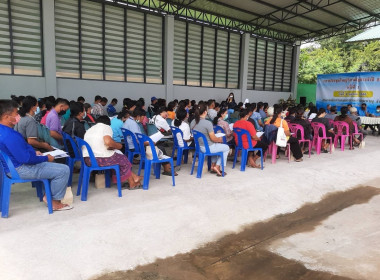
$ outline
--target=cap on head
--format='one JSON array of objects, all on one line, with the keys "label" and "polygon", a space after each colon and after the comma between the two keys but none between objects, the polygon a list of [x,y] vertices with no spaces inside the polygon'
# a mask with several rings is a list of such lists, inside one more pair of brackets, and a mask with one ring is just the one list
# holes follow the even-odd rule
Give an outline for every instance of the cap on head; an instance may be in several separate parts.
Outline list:
[{"label": "cap on head", "polygon": [[152,98],[151,96],[151,102],[155,101],[156,99],[157,101],[157,98],[153,96]]}]

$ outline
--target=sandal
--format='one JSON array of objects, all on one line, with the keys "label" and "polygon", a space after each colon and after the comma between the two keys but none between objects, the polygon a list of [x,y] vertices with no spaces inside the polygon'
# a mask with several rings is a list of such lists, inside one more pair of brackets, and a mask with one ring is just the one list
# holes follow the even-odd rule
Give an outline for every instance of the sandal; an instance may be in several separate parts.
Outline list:
[{"label": "sandal", "polygon": [[131,188],[132,187],[128,187],[128,190],[132,190],[141,189],[142,188],[142,184],[138,184],[140,185],[137,185]]},{"label": "sandal", "polygon": [[295,162],[302,162],[303,160],[303,158],[298,158],[300,159],[295,159]]},{"label": "sandal", "polygon": [[[161,174],[163,175],[170,176],[172,176],[172,173],[170,172],[165,171]],[[174,176],[178,176],[179,175],[175,172],[174,171]]]},{"label": "sandal", "polygon": [[[214,168],[212,168],[212,172],[213,170],[215,172],[217,177],[222,177],[222,175],[221,171],[218,170]],[[228,173],[224,172],[224,176],[228,175],[226,174]]]},{"label": "sandal", "polygon": [[252,166],[254,165],[249,165],[249,167],[254,168],[261,169],[261,165],[256,165]]},{"label": "sandal", "polygon": [[73,206],[71,205],[66,205],[60,208],[59,208],[54,209],[53,207],[53,211],[62,211],[69,210],[73,209]]}]

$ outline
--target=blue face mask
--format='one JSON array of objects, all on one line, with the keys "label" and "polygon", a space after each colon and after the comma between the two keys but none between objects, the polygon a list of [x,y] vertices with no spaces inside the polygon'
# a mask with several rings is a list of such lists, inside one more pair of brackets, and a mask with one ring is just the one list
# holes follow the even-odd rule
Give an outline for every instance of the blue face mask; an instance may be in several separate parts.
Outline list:
[{"label": "blue face mask", "polygon": [[40,113],[40,108],[37,106],[36,114]]},{"label": "blue face mask", "polygon": [[223,119],[223,120],[227,120],[228,118],[228,114],[226,114]]}]

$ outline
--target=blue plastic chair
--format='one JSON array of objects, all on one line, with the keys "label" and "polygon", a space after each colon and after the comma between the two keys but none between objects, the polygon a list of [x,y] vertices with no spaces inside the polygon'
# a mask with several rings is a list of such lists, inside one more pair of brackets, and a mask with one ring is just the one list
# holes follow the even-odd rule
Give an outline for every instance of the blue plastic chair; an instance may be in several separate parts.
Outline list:
[{"label": "blue plastic chair", "polygon": [[[224,129],[220,126],[217,125],[213,127],[215,135],[217,133],[222,133],[226,134],[225,133]],[[224,136],[222,137],[223,141],[223,144],[227,144],[226,136]]]},{"label": "blue plastic chair", "polygon": [[[141,169],[144,161],[144,174],[143,189],[148,191],[149,186],[149,182],[151,170],[152,165],[154,165],[154,172],[157,180],[160,176],[161,164],[167,162],[171,163],[172,179],[173,187],[175,186],[174,165],[173,158],[159,159],[156,152],[155,146],[152,140],[147,136],[136,132],[136,136],[138,140],[140,147],[141,154],[140,165],[139,169]],[[145,147],[144,145],[147,141],[152,151],[152,159],[146,159]]]},{"label": "blue plastic chair", "polygon": [[[118,197],[122,197],[121,187],[120,170],[119,165],[113,165],[101,167],[98,165],[95,157],[91,148],[88,143],[79,137],[75,137],[78,144],[79,149],[81,156],[82,165],[81,167],[80,176],[78,184],[77,195],[81,194],[81,201],[87,201],[88,185],[89,185],[90,175],[92,171],[105,171],[105,179],[106,187],[109,188],[111,184],[111,170],[115,170],[117,179]],[[91,166],[87,166],[84,160],[82,148],[84,147],[87,149],[91,163]]]},{"label": "blue plastic chair", "polygon": [[[195,143],[195,152],[193,162],[192,164],[191,175],[193,174],[196,159],[198,156],[198,159],[197,178],[201,178],[202,174],[203,166],[205,157],[208,156],[208,170],[210,170],[211,162],[211,156],[220,156],[221,158],[222,175],[224,178],[224,163],[223,152],[213,153],[211,153],[209,147],[207,139],[205,135],[198,131],[194,130],[193,131],[193,135]],[[202,139],[204,144],[205,152],[203,153],[200,148],[200,141],[199,143],[200,138]]]},{"label": "blue plastic chair", "polygon": [[[0,189],[0,207],[2,214],[1,213],[2,218],[7,218],[9,211],[9,205],[11,190],[12,185],[16,183],[21,183],[32,182],[37,189],[37,193],[40,197],[40,201],[42,201],[42,189],[40,183],[44,183],[45,192],[47,200],[49,214],[53,213],[50,183],[48,179],[21,179],[18,174],[13,164],[8,155],[1,151],[0,152],[0,178],[1,182]],[[6,168],[3,167],[6,166],[9,170],[10,178],[5,172]]]},{"label": "blue plastic chair", "polygon": [[[128,159],[133,165],[133,159],[135,155],[140,155],[141,157],[141,153],[140,148],[138,142],[134,133],[129,130],[122,128],[121,130],[123,134],[125,146],[125,155],[129,156],[128,157]],[[128,144],[128,137],[130,137],[131,138],[133,143],[134,149],[131,149]],[[139,176],[141,171],[139,167],[139,169],[138,174]]]},{"label": "blue plastic chair", "polygon": [[[67,157],[66,164],[69,166],[70,170],[70,174],[68,182],[68,186],[71,186],[72,184],[72,179],[74,167],[75,162],[82,161],[82,158],[77,145],[73,138],[68,134],[64,132],[62,132],[63,139],[64,145],[66,151],[69,155],[69,157]],[[74,158],[70,156],[68,143],[70,143],[71,146],[74,154]]]},{"label": "blue plastic chair", "polygon": [[249,145],[248,149],[244,149],[242,139],[243,135],[246,135],[247,139],[251,139],[251,136],[247,130],[239,128],[234,128],[234,132],[237,134],[238,140],[238,144],[235,149],[235,153],[233,165],[233,168],[235,168],[237,157],[239,151],[242,151],[241,162],[241,166],[240,170],[245,172],[246,163],[247,165],[248,153],[250,151],[260,151],[261,153],[261,170],[263,170],[263,152],[261,148],[256,148],[252,147],[252,145],[251,141],[248,141],[248,145]]},{"label": "blue plastic chair", "polygon": [[[172,126],[171,125],[171,129],[173,136],[174,143],[172,153],[172,158],[174,158],[174,154],[176,149],[177,151],[177,161],[176,165],[179,166],[181,165],[182,160],[182,156],[184,156],[184,163],[187,164],[188,160],[188,156],[189,150],[193,150],[196,148],[192,147],[189,147],[186,141],[184,140],[183,139],[183,134],[182,130],[176,127]],[[184,145],[185,146],[181,147],[179,145],[177,136],[179,133],[183,141]]]}]

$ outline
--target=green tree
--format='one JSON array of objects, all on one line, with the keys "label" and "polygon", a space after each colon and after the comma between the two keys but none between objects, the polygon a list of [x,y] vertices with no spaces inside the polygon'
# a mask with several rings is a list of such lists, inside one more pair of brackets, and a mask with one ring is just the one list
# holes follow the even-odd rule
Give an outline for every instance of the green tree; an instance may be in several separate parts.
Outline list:
[{"label": "green tree", "polygon": [[316,83],[317,74],[325,74],[351,72],[380,71],[380,41],[349,43],[345,43],[348,39],[355,35],[355,33],[350,33],[319,41],[320,48],[306,48],[301,50],[300,58],[299,77],[299,83]]}]

